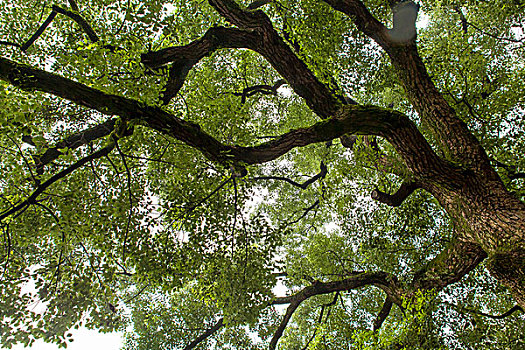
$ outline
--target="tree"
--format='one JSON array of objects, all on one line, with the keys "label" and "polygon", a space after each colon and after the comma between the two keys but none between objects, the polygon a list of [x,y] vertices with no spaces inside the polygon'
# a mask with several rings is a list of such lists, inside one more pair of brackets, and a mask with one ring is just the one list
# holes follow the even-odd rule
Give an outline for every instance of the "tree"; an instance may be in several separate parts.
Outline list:
[{"label": "tree", "polygon": [[[504,349],[524,347],[525,268],[524,139],[525,123],[524,4],[519,1],[385,1],[381,0],[267,1],[244,3],[235,0],[175,1],[69,0],[50,5],[31,0],[2,2],[0,59],[1,99],[1,287],[0,327],[2,344],[32,343],[36,337],[65,345],[71,328],[82,325],[107,331],[134,324],[127,337],[127,348],[221,348],[256,349],[393,348],[428,349],[464,347]],[[43,303],[45,309],[35,313],[34,303]],[[285,286],[286,295],[275,291],[275,285]]]}]

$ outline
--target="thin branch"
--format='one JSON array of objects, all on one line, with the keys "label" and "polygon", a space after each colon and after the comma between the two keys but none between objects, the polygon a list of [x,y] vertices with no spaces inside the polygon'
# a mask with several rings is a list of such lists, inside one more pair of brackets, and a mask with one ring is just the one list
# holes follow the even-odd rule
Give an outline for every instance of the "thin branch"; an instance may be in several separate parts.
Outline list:
[{"label": "thin branch", "polygon": [[58,13],[62,14],[70,18],[78,24],[84,32],[88,35],[89,39],[93,42],[99,41],[99,38],[87,21],[78,13],[78,7],[74,1],[70,0],[71,8],[72,6],[73,11],[67,10],[55,5],[52,6],[52,10],[48,17],[31,37],[24,44],[20,45],[8,42],[1,42],[4,44],[15,46],[19,46],[21,50],[25,52],[43,33],[47,29],[54,19]]},{"label": "thin branch", "polygon": [[77,23],[88,36],[90,40],[94,43],[100,40],[99,38],[87,21],[83,17],[78,14],[78,7],[74,12],[67,10],[55,5],[52,6],[53,11],[64,15],[70,18]]},{"label": "thin branch", "polygon": [[298,218],[290,222],[285,222],[287,223],[282,226],[289,226],[297,223],[303,219],[308,213],[320,205],[320,201],[318,198],[313,204],[306,208],[303,208],[303,214]]},{"label": "thin branch", "polygon": [[472,314],[475,314],[493,319],[503,319],[510,316],[511,315],[517,311],[525,312],[525,311],[520,305],[516,305],[514,306],[510,309],[502,314],[498,315],[495,315],[489,314],[476,310],[465,307],[451,303],[446,302],[444,303],[454,307],[460,311],[465,311]]},{"label": "thin branch", "polygon": [[22,45],[12,42],[8,41],[0,40],[0,45],[4,45],[17,47],[20,48],[21,46]]},{"label": "thin branch", "polygon": [[304,62],[294,53],[273,27],[271,20],[261,11],[249,11],[242,9],[235,1],[227,0],[211,0],[210,4],[224,17],[230,22],[243,29],[218,27],[210,28],[202,38],[185,46],[167,48],[154,52],[150,52],[142,55],[142,63],[152,68],[161,66],[173,61],[183,59],[200,59],[221,48],[244,48],[252,50],[262,55],[277,71],[282,76],[298,95],[305,99],[306,104],[317,114],[324,119],[333,115],[341,105],[348,104],[342,94],[335,94],[317,78]]},{"label": "thin branch", "polygon": [[127,304],[142,294],[146,289],[146,288],[150,286],[149,282],[148,284],[147,284],[139,290],[136,294],[129,298],[125,301],[125,304]]},{"label": "thin branch", "polygon": [[487,32],[483,30],[477,26],[469,22],[466,22],[466,24],[472,27],[477,30],[484,35],[486,35],[495,39],[498,40],[506,41],[514,43],[523,43],[524,41],[524,39],[517,39],[502,37],[498,37],[498,36]]},{"label": "thin branch", "polygon": [[233,92],[232,94],[236,96],[241,96],[241,104],[245,103],[247,98],[252,96],[258,93],[269,95],[277,95],[278,88],[287,83],[284,79],[280,79],[273,85],[261,84],[248,87],[244,88],[242,92]]},{"label": "thin branch", "polygon": [[30,39],[20,46],[21,50],[25,52],[43,33],[45,30],[51,23],[56,16],[57,15],[56,11],[53,10],[44,22],[30,38]]},{"label": "thin branch", "polygon": [[200,200],[200,201],[193,205],[192,205],[188,208],[188,212],[191,212],[205,202],[214,195],[220,190],[228,183],[234,179],[234,177],[229,177],[229,178],[225,180],[216,188],[205,197]]},{"label": "thin branch", "polygon": [[125,262],[126,256],[126,248],[129,231],[133,209],[133,200],[131,176],[131,172],[128,166],[125,156],[121,150],[118,144],[118,140],[115,140],[115,146],[122,160],[126,173],[128,192],[129,207],[129,212],[126,226],[125,233],[122,245],[122,257]]},{"label": "thin branch", "polygon": [[509,174],[507,175],[510,180],[520,179],[525,178],[525,173],[518,172],[517,168],[514,166],[506,164],[495,159],[490,160],[494,161],[496,166],[505,169],[505,171]]},{"label": "thin branch", "polygon": [[320,179],[324,179],[327,174],[328,173],[326,165],[322,161],[320,167],[321,168],[320,172],[314,176],[303,183],[301,184],[294,181],[290,179],[285,177],[273,176],[269,176],[255,177],[250,180],[275,180],[284,181],[296,187],[300,188],[304,190],[305,189],[310,185]]},{"label": "thin branch", "polygon": [[215,325],[200,335],[183,349],[184,350],[189,350],[193,349],[200,343],[205,340],[212,335],[222,327],[223,327],[223,318],[220,318]]},{"label": "thin branch", "polygon": [[314,330],[313,334],[312,335],[306,344],[301,350],[307,350],[311,342],[314,340],[318,330],[318,326],[321,325],[323,323],[323,319],[324,313],[327,308],[329,308],[327,312],[326,319],[325,323],[326,322],[330,316],[331,306],[335,305],[340,295],[339,291],[335,293],[334,298],[332,301],[326,304],[321,305],[321,308],[317,322],[318,325]]},{"label": "thin branch", "polygon": [[85,164],[93,160],[104,156],[110,153],[113,148],[114,148],[114,144],[111,144],[97,151],[92,154],[81,159],[72,165],[56,174],[43,183],[26,199],[21,202],[17,205],[1,214],[0,217],[0,221],[8,217],[21,210],[25,209],[35,202],[39,195],[43,193],[47,188],[59,180],[67,176]]}]

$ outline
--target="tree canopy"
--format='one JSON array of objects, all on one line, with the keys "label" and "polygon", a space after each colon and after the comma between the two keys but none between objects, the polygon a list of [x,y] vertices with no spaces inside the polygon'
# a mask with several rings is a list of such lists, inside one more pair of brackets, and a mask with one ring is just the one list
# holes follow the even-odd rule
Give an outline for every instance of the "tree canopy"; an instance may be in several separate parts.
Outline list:
[{"label": "tree canopy", "polygon": [[70,329],[85,326],[107,332],[126,329],[125,349],[517,349],[525,347],[525,117],[525,4],[519,0],[469,1],[443,0],[398,1],[392,0],[209,0],[205,1],[123,0],[4,0],[0,2],[0,228],[0,345],[31,344],[38,338],[64,346],[71,340]]}]

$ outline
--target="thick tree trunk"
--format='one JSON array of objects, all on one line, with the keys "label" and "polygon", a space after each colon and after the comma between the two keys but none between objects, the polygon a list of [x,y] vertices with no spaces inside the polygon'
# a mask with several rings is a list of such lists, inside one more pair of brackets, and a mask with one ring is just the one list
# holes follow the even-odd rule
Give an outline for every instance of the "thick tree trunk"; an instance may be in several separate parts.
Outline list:
[{"label": "thick tree trunk", "polygon": [[525,307],[525,204],[505,189],[501,181],[481,181],[478,176],[471,175],[457,181],[461,186],[455,191],[435,186],[426,187],[439,201],[455,222],[460,239],[479,245],[488,256],[487,268],[498,281],[509,288],[520,306]]}]

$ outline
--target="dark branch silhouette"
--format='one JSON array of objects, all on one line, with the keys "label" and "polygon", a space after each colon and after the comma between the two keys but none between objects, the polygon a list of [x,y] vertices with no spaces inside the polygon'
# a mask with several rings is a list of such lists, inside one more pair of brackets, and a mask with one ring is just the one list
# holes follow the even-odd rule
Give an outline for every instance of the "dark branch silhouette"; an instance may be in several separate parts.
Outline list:
[{"label": "dark branch silhouette", "polygon": [[383,305],[375,320],[374,321],[373,327],[373,331],[375,331],[379,330],[386,319],[390,313],[391,309],[393,305],[392,300],[387,296]]},{"label": "dark branch silhouette", "polygon": [[287,83],[284,79],[280,79],[273,85],[261,84],[245,88],[242,92],[234,92],[233,95],[237,96],[241,96],[241,104],[245,103],[247,98],[252,96],[258,93],[269,95],[277,95],[278,88]]},{"label": "dark branch silhouette", "polygon": [[223,322],[223,318],[220,318],[214,326],[210,328],[200,335],[183,349],[184,350],[189,350],[193,349],[200,343],[205,340],[212,335],[222,327],[224,326]]},{"label": "dark branch silhouette", "polygon": [[325,178],[328,172],[326,165],[322,161],[320,167],[321,168],[320,172],[303,183],[301,184],[290,179],[285,177],[273,176],[267,176],[255,177],[251,179],[253,180],[273,180],[284,181],[294,186],[302,189],[306,189],[308,186],[320,179],[321,179]]},{"label": "dark branch silhouette", "polygon": [[[57,14],[62,14],[70,18],[78,24],[84,32],[88,35],[89,39],[93,42],[99,41],[99,38],[87,21],[78,13],[78,7],[74,1],[69,1],[74,11],[67,10],[55,5],[52,6],[52,10],[48,17],[31,37],[24,43],[20,47],[21,51],[26,51],[44,32],[47,28],[53,21]],[[7,42],[1,42],[5,44],[9,44],[15,46],[19,45]]]},{"label": "dark branch silhouette", "polygon": [[404,200],[413,193],[416,189],[421,188],[419,184],[415,182],[403,182],[397,192],[391,195],[383,192],[377,189],[377,188],[372,192],[371,197],[376,200],[380,202],[388,205],[394,207],[401,205]]},{"label": "dark branch silhouette", "polygon": [[0,215],[0,221],[16,213],[21,210],[23,210],[32,204],[34,204],[40,194],[41,194],[50,186],[61,179],[64,178],[76,170],[92,160],[100,158],[109,154],[115,146],[113,142],[110,145],[106,146],[90,155],[80,159],[72,165],[54,175],[46,181],[41,184],[28,198],[22,201],[10,209],[1,214]]},{"label": "dark branch silhouette", "polygon": [[63,154],[60,150],[67,148],[72,150],[87,144],[93,141],[109,135],[114,129],[116,119],[110,119],[100,124],[79,132],[71,135],[59,142],[53,147],[48,148],[43,154],[38,154],[33,156],[37,170],[42,174],[43,167],[56,159]]},{"label": "dark branch silhouette", "polygon": [[329,294],[335,292],[346,291],[368,285],[373,285],[378,287],[385,291],[392,298],[400,303],[400,296],[402,292],[395,277],[385,272],[378,272],[374,273],[362,272],[340,281],[324,282],[315,281],[313,284],[290,296],[286,297],[276,298],[272,303],[273,305],[284,304],[290,304],[287,309],[285,314],[282,320],[270,341],[269,350],[275,350],[278,342],[282,335],[293,314],[302,302],[311,297],[316,295]]},{"label": "dark branch silhouette", "polygon": [[43,33],[46,29],[51,23],[56,16],[57,12],[53,10],[48,16],[47,18],[32,36],[25,43],[20,46],[21,51],[26,51]]}]

